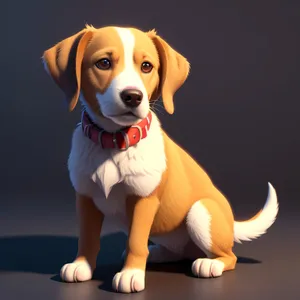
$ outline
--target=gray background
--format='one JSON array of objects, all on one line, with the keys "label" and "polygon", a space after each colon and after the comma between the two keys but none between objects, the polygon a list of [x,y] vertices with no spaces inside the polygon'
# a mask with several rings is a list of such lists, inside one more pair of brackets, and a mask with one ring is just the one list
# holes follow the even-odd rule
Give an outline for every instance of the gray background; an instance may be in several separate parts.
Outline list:
[{"label": "gray background", "polygon": [[[300,140],[299,135],[300,1],[176,1],[117,1],[82,1],[76,0],[30,1],[7,1],[1,5],[1,39],[0,56],[1,70],[0,167],[0,292],[3,300],[27,296],[31,299],[49,298],[54,299],[97,299],[123,297],[109,292],[111,277],[117,266],[125,241],[121,234],[104,239],[103,251],[99,258],[99,273],[95,281],[78,285],[61,284],[55,275],[65,261],[71,260],[76,252],[76,227],[74,197],[68,176],[66,165],[73,128],[80,119],[80,106],[72,114],[67,111],[62,92],[54,84],[44,70],[40,59],[44,50],[81,29],[87,23],[99,27],[107,25],[130,25],[146,30],[156,28],[159,34],[190,61],[192,69],[189,79],[175,97],[175,115],[169,116],[162,109],[159,116],[166,131],[181,145],[191,153],[208,172],[218,187],[228,196],[238,219],[250,217],[263,206],[267,195],[267,181],[271,182],[277,190],[280,203],[280,214],[278,220],[266,236],[252,243],[236,247],[237,255],[249,257],[240,261],[236,271],[227,273],[222,278],[210,281],[194,279],[185,275],[181,265],[168,267],[158,272],[149,270],[147,292],[132,296],[145,299],[186,297],[190,299],[216,296],[220,299],[240,297],[282,297],[280,293],[292,293],[298,300],[297,271],[300,267],[299,222],[299,200]],[[104,287],[96,288],[104,280]],[[112,267],[100,267],[106,263]]]}]

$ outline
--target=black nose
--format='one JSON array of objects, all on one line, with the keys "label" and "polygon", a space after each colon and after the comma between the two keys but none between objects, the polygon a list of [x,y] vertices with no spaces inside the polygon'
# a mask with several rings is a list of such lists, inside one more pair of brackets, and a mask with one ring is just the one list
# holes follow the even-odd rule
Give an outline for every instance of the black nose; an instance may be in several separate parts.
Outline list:
[{"label": "black nose", "polygon": [[120,94],[121,99],[122,99],[126,106],[131,107],[135,107],[139,106],[143,98],[143,94],[140,90],[136,89],[124,89]]}]

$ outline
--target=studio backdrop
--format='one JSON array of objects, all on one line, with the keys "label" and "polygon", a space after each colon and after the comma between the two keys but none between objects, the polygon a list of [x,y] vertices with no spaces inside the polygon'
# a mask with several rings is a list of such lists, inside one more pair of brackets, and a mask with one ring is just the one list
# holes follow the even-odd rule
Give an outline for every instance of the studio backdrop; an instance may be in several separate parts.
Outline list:
[{"label": "studio backdrop", "polygon": [[[80,105],[74,112],[69,113],[62,93],[43,69],[41,57],[44,51],[56,43],[82,29],[86,23],[99,27],[108,25],[133,26],[146,31],[154,28],[168,43],[187,58],[191,64],[191,72],[189,78],[175,96],[175,113],[170,117],[159,103],[156,110],[165,130],[199,162],[232,203],[234,211],[241,216],[252,216],[265,202],[268,190],[267,181],[271,182],[277,190],[282,213],[289,212],[296,216],[300,195],[299,173],[300,167],[300,142],[299,127],[300,96],[299,73],[300,68],[299,5],[297,1],[276,2],[266,1],[247,2],[201,1],[91,1],[67,0],[66,1],[7,1],[4,5],[6,14],[1,16],[1,62],[0,175],[1,206],[14,200],[19,207],[34,206],[34,201],[41,203],[51,196],[52,201],[74,201],[72,189],[68,176],[67,161],[73,129],[80,120]],[[26,203],[21,202],[26,194]]]}]

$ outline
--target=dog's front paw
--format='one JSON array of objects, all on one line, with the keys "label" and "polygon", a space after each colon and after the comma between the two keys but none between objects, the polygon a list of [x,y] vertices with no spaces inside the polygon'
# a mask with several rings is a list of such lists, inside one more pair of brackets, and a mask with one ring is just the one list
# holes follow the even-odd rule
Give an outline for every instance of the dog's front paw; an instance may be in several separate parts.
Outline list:
[{"label": "dog's front paw", "polygon": [[194,261],[192,265],[192,273],[197,277],[209,278],[212,277],[218,277],[222,275],[224,268],[224,264],[222,261],[215,259],[202,258]]},{"label": "dog's front paw", "polygon": [[114,276],[112,284],[113,288],[116,292],[127,293],[139,292],[145,289],[145,271],[138,269],[125,269]]},{"label": "dog's front paw", "polygon": [[92,278],[93,272],[88,262],[84,261],[77,261],[79,262],[74,261],[73,263],[69,263],[64,265],[61,269],[60,274],[61,279],[66,282],[81,282],[90,280]]}]

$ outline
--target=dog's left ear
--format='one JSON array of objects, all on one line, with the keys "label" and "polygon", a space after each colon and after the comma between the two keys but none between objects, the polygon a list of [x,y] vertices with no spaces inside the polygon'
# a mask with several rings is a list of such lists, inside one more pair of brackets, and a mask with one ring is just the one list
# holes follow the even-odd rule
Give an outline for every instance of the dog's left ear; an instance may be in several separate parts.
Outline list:
[{"label": "dog's left ear", "polygon": [[45,51],[42,58],[47,72],[61,89],[64,92],[70,111],[74,109],[78,101],[81,87],[81,74],[82,62],[86,48],[93,35],[93,32],[85,29],[70,37],[65,39],[49,49]]},{"label": "dog's left ear", "polygon": [[190,65],[186,58],[172,48],[166,41],[156,34],[155,29],[146,33],[151,38],[157,49],[159,55],[160,61],[160,82],[156,92],[152,95],[151,99],[157,99],[161,95],[165,109],[169,114],[173,114],[174,110],[174,106],[173,97],[176,92],[183,84],[186,80],[188,76],[190,69]]}]

